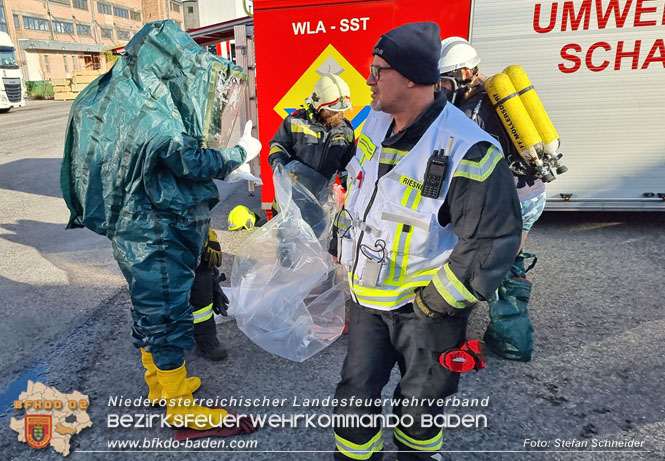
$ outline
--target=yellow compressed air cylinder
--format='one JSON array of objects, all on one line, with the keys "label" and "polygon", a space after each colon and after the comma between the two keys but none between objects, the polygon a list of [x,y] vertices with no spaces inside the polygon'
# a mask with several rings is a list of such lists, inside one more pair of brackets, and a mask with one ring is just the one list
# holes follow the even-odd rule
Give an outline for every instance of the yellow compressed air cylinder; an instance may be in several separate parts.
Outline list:
[{"label": "yellow compressed air cylinder", "polygon": [[509,77],[534,125],[542,139],[544,145],[543,150],[546,154],[555,155],[559,146],[559,136],[550,119],[544,107],[523,68],[518,65],[513,65],[504,69],[503,73]]},{"label": "yellow compressed air cylinder", "polygon": [[538,152],[542,150],[542,140],[540,136],[509,77],[503,73],[499,73],[486,81],[486,91],[513,143],[520,154],[528,163],[540,166],[542,162],[538,156]]}]

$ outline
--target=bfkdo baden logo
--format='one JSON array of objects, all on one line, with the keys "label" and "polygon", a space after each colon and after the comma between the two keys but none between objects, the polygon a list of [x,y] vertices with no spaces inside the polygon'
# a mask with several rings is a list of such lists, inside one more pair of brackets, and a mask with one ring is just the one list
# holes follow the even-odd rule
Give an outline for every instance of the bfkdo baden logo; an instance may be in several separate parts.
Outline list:
[{"label": "bfkdo baden logo", "polygon": [[28,381],[27,389],[14,402],[14,409],[18,411],[24,411],[26,416],[22,419],[12,417],[10,423],[11,429],[18,433],[18,441],[27,443],[31,448],[40,449],[50,446],[57,452],[67,457],[70,452],[70,441],[73,436],[79,433],[84,429],[93,426],[87,411],[90,402],[88,396],[77,391],[67,394],[62,393],[56,389],[38,382]]},{"label": "bfkdo baden logo", "polygon": [[52,415],[26,415],[24,419],[25,423],[25,438],[28,445],[36,449],[40,449],[48,445],[51,439],[52,427]]}]

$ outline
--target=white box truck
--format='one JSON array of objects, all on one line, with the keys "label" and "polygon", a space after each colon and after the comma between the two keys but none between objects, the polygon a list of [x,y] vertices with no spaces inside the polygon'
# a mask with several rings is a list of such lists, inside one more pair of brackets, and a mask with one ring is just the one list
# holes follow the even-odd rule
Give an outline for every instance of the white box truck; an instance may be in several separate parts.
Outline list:
[{"label": "white box truck", "polygon": [[0,113],[8,112],[15,107],[20,107],[25,105],[23,86],[23,77],[16,58],[15,48],[8,34],[4,32],[0,32]]}]

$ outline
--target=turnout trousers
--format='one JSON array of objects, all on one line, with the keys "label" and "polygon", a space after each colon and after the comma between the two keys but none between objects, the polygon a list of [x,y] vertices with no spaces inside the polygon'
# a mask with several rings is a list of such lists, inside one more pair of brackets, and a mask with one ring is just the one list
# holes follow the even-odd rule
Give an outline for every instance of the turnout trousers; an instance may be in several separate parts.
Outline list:
[{"label": "turnout trousers", "polygon": [[[399,450],[399,461],[430,459],[441,448],[443,439],[442,428],[433,424],[428,427],[422,424],[424,414],[435,416],[442,413],[444,407],[436,402],[423,402],[423,398],[439,400],[457,391],[459,375],[443,368],[437,361],[441,352],[457,347],[465,341],[468,315],[466,311],[454,317],[447,317],[437,322],[420,318],[413,311],[412,305],[408,304],[394,311],[384,311],[363,307],[353,302],[349,314],[348,350],[335,396],[339,405],[334,408],[334,415],[344,415],[349,422],[356,416],[382,414],[382,407],[374,401],[381,398],[383,388],[389,380],[392,368],[397,363],[402,378],[394,391],[394,398],[405,402],[392,405],[393,413],[399,417],[401,422],[393,431],[393,439]],[[336,450],[333,459],[343,461],[353,460],[382,460],[382,428],[379,421],[371,425],[362,424],[335,425]],[[413,424],[408,424],[412,418]]]}]

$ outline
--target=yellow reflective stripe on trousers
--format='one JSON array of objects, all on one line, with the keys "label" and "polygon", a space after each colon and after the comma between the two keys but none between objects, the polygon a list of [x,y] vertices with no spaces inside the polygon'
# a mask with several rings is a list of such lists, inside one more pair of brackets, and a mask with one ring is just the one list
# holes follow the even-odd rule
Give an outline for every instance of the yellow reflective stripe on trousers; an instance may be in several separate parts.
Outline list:
[{"label": "yellow reflective stripe on trousers", "polygon": [[380,428],[378,432],[369,442],[361,445],[353,443],[343,438],[336,433],[335,432],[336,445],[337,449],[343,454],[351,459],[366,460],[370,458],[373,453],[383,449],[382,431]]},{"label": "yellow reflective stripe on trousers", "polygon": [[482,183],[491,174],[496,165],[504,155],[492,145],[484,156],[480,161],[476,162],[467,160],[462,160],[454,174],[453,177],[463,177],[477,181]]},{"label": "yellow reflective stripe on trousers", "polygon": [[198,310],[193,311],[194,320],[194,324],[203,322],[207,320],[213,316],[213,312],[212,308],[213,304],[212,303],[207,306]]},{"label": "yellow reflective stripe on trousers", "polygon": [[458,279],[449,267],[449,263],[446,263],[442,269],[436,274],[432,280],[435,287],[439,293],[449,305],[453,306],[461,309],[478,302],[478,299],[472,294],[468,290]]},{"label": "yellow reflective stripe on trousers", "polygon": [[[407,233],[403,231],[404,224],[399,223],[396,229],[392,252],[393,256],[390,263],[389,279],[395,281],[403,281],[405,277],[407,268],[409,251],[414,228],[411,226]],[[407,186],[400,205],[416,210],[421,200],[421,190]]]},{"label": "yellow reflective stripe on trousers", "polygon": [[437,435],[431,439],[422,441],[411,438],[397,427],[394,427],[394,434],[397,440],[406,445],[416,450],[425,451],[437,451],[442,447],[443,437],[442,428]]}]

